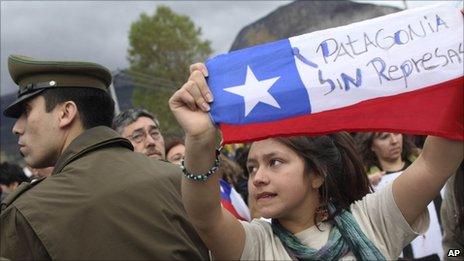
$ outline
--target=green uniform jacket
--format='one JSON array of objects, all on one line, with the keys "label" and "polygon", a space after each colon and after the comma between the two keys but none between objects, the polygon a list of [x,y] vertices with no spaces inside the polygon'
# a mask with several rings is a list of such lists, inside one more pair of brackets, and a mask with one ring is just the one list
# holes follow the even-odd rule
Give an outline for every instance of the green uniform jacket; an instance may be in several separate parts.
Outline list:
[{"label": "green uniform jacket", "polygon": [[180,184],[182,174],[177,166],[164,162],[151,159],[140,153],[134,153],[132,145],[108,127],[96,127],[86,131],[74,140],[57,161],[52,176],[32,183],[23,184],[2,203],[0,216],[1,226],[0,256],[15,260],[24,259],[111,260],[139,260],[208,259],[208,252],[201,240],[188,220],[181,201]]}]

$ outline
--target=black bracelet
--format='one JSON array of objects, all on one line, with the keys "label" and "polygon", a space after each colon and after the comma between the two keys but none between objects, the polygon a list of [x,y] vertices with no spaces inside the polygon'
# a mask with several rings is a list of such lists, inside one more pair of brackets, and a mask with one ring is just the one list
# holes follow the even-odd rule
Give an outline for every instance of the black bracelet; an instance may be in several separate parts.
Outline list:
[{"label": "black bracelet", "polygon": [[211,168],[207,173],[203,174],[193,174],[188,172],[185,167],[185,159],[183,158],[181,162],[181,168],[183,172],[185,177],[191,180],[198,181],[205,181],[213,174],[219,169],[220,163],[220,152],[222,148],[221,146],[220,148],[216,149],[216,158],[215,158],[213,166]]}]

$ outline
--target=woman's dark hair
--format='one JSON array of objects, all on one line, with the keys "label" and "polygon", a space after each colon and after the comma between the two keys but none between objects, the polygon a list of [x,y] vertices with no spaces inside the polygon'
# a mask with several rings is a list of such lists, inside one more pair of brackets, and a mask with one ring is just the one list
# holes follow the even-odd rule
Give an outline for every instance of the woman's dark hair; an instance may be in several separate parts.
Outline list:
[{"label": "woman's dark hair", "polygon": [[455,175],[456,175],[454,183],[454,196],[456,203],[457,227],[463,234],[464,232],[464,160],[460,165]]},{"label": "woman's dark hair", "polygon": [[248,156],[250,148],[250,143],[246,143],[243,147],[237,149],[235,155],[235,162],[242,168],[245,178],[248,179],[249,175],[248,170],[246,166]]},{"label": "woman's dark hair", "polygon": [[350,206],[354,201],[359,200],[372,191],[360,157],[359,157],[352,137],[346,132],[340,132],[328,135],[313,137],[300,136],[287,138],[283,137],[274,138],[279,142],[285,145],[294,151],[305,160],[305,166],[309,173],[325,177],[324,184],[318,189],[322,206],[330,202],[334,204],[337,210],[344,209],[348,211]]},{"label": "woman's dark hair", "polygon": [[[380,136],[381,132],[367,132],[363,133],[357,133],[355,136],[356,143],[358,147],[358,150],[361,155],[365,167],[369,169],[372,166],[376,166],[381,169],[380,163],[377,156],[371,149],[374,139]],[[411,155],[418,156],[418,149],[414,144],[406,135],[402,134],[402,152],[401,156],[402,160],[407,160]]]},{"label": "woman's dark hair", "polygon": [[246,165],[247,160],[249,151],[249,145],[251,144],[244,144],[244,146],[237,149],[235,155],[235,162],[241,167],[243,174],[238,180],[236,188],[237,192],[241,195],[247,205],[249,204],[248,201],[248,184],[249,174]]},{"label": "woman's dark hair", "polygon": [[85,129],[89,129],[98,126],[104,126],[111,127],[114,115],[114,102],[109,94],[102,90],[94,88],[76,87],[68,88],[54,88],[46,89],[42,94],[45,100],[46,112],[52,111],[57,105],[68,101],[72,101],[76,104],[82,124]]},{"label": "woman's dark hair", "polygon": [[235,188],[236,188],[238,184],[240,179],[245,179],[244,173],[242,168],[240,165],[223,154],[220,155],[221,162],[221,166],[219,170],[221,174],[223,179],[233,186]]}]

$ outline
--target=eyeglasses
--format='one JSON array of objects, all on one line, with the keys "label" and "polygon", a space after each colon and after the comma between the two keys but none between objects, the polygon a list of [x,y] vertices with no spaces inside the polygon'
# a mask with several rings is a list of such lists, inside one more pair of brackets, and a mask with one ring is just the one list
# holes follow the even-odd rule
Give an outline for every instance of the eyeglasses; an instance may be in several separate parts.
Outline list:
[{"label": "eyeglasses", "polygon": [[157,141],[161,139],[162,138],[161,134],[158,129],[153,128],[153,129],[148,130],[148,132],[144,130],[143,129],[134,131],[130,136],[126,137],[127,138],[137,143],[140,143],[146,140],[148,134],[154,141]]}]

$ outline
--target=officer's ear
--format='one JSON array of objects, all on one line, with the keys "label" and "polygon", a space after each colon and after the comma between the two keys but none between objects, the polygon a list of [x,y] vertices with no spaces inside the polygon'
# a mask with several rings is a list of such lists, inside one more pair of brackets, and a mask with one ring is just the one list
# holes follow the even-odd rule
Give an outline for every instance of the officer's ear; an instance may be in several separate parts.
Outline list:
[{"label": "officer's ear", "polygon": [[59,105],[58,111],[59,119],[59,127],[63,128],[64,127],[70,126],[70,124],[78,118],[78,114],[77,105],[72,101],[67,101]]}]

